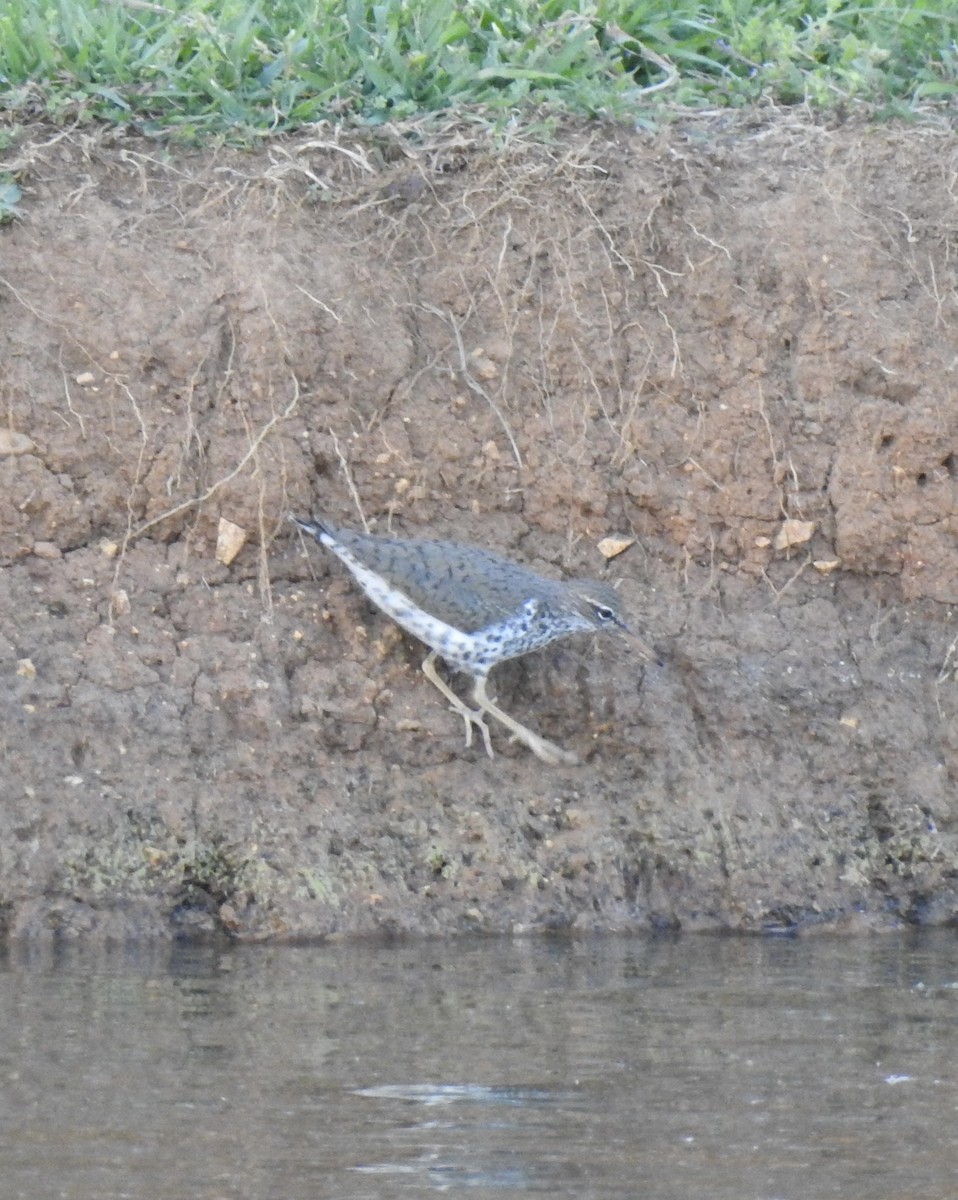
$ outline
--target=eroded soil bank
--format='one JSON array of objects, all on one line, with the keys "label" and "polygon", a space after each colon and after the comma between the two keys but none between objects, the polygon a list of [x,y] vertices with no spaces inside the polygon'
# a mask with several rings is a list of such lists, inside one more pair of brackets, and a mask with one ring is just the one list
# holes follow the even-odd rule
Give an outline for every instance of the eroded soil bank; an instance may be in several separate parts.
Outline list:
[{"label": "eroded soil bank", "polygon": [[[7,154],[24,182],[23,219],[0,230],[0,672],[0,912],[6,933],[128,936],[218,930],[249,938],[396,931],[813,927],[950,921],[958,911],[956,664],[958,417],[956,268],[958,150],[950,132],[882,126],[821,127],[790,118],[678,126],[656,138],[589,126],[566,129],[552,147],[491,149],[455,130],[427,145],[352,140],[323,130],[252,153],[174,151],[127,136],[30,129]],[[493,675],[502,706],[586,761],[549,769],[494,730],[496,760],[462,745],[462,725],[418,672],[423,652],[367,604],[336,561],[300,540],[285,515],[314,512],[359,526],[360,509],[375,530],[472,540],[542,570],[617,579],[637,627],[663,650],[664,668],[642,666],[611,639],[569,641]],[[216,557],[224,521],[246,541],[230,564]],[[596,545],[612,534],[634,542],[606,565]]]}]

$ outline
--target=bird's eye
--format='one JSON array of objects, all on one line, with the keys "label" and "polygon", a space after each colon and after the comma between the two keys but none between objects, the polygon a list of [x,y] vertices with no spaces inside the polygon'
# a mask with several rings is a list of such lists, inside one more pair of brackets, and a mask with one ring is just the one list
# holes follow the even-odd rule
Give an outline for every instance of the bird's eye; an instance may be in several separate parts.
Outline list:
[{"label": "bird's eye", "polygon": [[617,619],[614,611],[611,607],[604,605],[595,605],[594,610],[595,615],[598,620],[604,622],[613,622]]}]

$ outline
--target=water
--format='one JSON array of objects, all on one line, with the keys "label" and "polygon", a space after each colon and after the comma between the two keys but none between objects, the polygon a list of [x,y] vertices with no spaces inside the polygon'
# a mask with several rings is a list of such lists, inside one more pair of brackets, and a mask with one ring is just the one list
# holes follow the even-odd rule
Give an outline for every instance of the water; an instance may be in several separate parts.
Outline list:
[{"label": "water", "polygon": [[125,953],[10,949],[0,969],[0,1198],[31,1200],[376,1198],[431,1196],[641,1197],[650,1200],[951,1200],[958,1195],[958,941],[953,931],[903,937],[758,941],[698,937],[675,940],[475,941],[280,948],[172,947]]}]

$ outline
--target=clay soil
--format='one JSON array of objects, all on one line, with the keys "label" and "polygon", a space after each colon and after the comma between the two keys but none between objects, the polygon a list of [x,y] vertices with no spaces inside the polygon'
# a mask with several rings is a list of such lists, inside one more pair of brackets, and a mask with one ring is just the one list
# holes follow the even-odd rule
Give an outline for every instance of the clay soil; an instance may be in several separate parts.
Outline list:
[{"label": "clay soil", "polygon": [[[22,132],[7,157],[23,182],[22,218],[0,229],[0,928],[11,936],[227,934],[247,938],[470,931],[872,928],[953,921],[958,913],[958,551],[958,148],[942,129],[812,123],[791,114],[682,123],[655,137],[594,126],[565,128],[551,145],[492,146],[466,127],[420,141],[383,132],[362,140],[320,129],[255,152],[176,150],[118,133],[37,128]],[[571,639],[492,674],[502,707],[581,756],[581,766],[548,767],[494,728],[495,760],[464,744],[462,723],[418,671],[424,651],[368,604],[337,561],[295,532],[290,511],[387,532],[479,542],[549,573],[614,580],[635,626],[660,649],[663,666],[643,663],[613,637]],[[598,543],[611,536],[631,545],[606,562]]]}]

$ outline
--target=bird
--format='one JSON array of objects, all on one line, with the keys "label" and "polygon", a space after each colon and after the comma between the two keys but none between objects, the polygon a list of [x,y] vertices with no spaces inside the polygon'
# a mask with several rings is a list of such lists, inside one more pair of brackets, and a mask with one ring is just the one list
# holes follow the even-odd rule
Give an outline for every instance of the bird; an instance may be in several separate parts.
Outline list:
[{"label": "bird", "polygon": [[[626,637],[645,659],[658,660],[654,649],[630,629],[623,618],[620,598],[610,585],[589,579],[554,580],[487,549],[455,541],[379,536],[336,525],[325,519],[305,519],[289,514],[297,526],[340,559],[369,599],[408,633],[430,648],[421,670],[465,723],[465,747],[471,747],[474,727],[480,731],[488,757],[495,757],[486,717],[496,720],[541,760],[551,765],[578,763],[578,756],[541,736],[501,709],[486,688],[492,667],[545,646],[559,638],[582,632],[614,631]],[[442,659],[449,668],[471,675],[473,708],[466,704],[436,672],[436,659]]]}]

